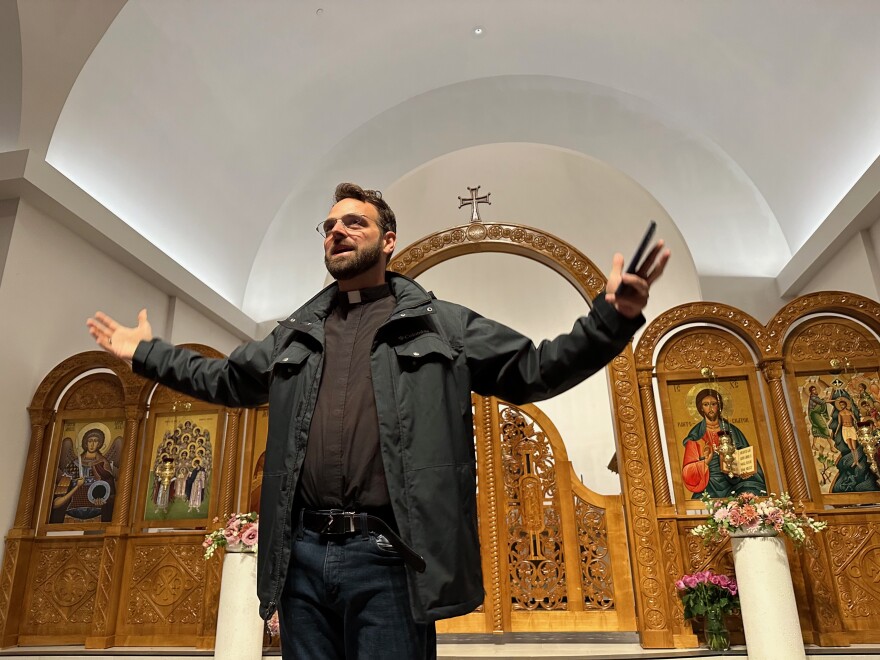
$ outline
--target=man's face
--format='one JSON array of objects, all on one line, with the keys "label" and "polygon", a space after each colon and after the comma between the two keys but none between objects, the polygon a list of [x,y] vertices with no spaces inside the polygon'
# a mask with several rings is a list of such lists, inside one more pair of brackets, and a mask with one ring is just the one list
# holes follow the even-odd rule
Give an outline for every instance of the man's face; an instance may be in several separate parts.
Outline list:
[{"label": "man's face", "polygon": [[346,228],[342,222],[337,222],[324,239],[325,264],[329,273],[337,280],[349,280],[369,270],[381,262],[383,270],[389,252],[393,247],[393,242],[390,247],[385,239],[385,231],[379,224],[378,210],[371,204],[353,199],[345,199],[335,204],[328,215],[328,219],[338,219],[350,214],[365,217],[365,226]]},{"label": "man's face", "polygon": [[719,407],[718,400],[712,396],[706,396],[701,403],[701,410],[704,417],[708,420],[713,422],[718,419],[719,411]]},{"label": "man's face", "polygon": [[99,439],[93,435],[88,437],[86,441],[87,451],[90,453],[95,453],[99,446]]}]

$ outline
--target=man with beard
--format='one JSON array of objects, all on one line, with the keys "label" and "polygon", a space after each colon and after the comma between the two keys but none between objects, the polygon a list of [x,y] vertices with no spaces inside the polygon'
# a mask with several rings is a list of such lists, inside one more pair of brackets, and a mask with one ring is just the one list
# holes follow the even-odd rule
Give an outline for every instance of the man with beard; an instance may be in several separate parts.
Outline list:
[{"label": "man with beard", "polygon": [[484,601],[477,529],[471,390],[519,404],[549,398],[577,384],[616,357],[642,322],[650,284],[661,275],[670,254],[658,243],[637,274],[622,273],[623,257],[616,254],[606,290],[595,299],[591,313],[577,320],[571,332],[535,347],[527,337],[458,305],[436,299],[410,279],[385,270],[396,243],[396,218],[380,193],[347,183],[338,185],[329,215],[316,228],[324,238],[325,265],[336,281],[279,324],[268,338],[237,348],[228,359],[212,360],[153,338],[144,309],[135,328],[125,328],[100,312],[87,324],[98,345],[133,364],[135,371],[180,391],[227,406],[248,407],[269,403],[269,426],[261,495],[258,589],[264,619],[278,609],[284,658],[436,658],[434,621],[471,612]]},{"label": "man with beard", "polygon": [[751,475],[729,476],[722,469],[718,448],[720,444],[719,432],[727,431],[736,449],[747,448],[749,444],[741,430],[722,416],[723,406],[723,399],[720,393],[713,389],[702,389],[695,398],[696,408],[703,420],[694,426],[683,441],[684,453],[682,476],[685,488],[693,493],[692,498],[699,499],[704,492],[714,498],[725,497],[734,493],[750,492],[756,494],[767,493],[766,484],[762,468],[756,461],[757,472]]}]

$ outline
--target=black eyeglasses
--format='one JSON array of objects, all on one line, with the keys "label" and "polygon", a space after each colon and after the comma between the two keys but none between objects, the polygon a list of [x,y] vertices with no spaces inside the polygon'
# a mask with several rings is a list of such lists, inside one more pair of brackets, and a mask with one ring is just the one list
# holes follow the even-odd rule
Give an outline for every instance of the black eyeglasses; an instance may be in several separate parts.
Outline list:
[{"label": "black eyeglasses", "polygon": [[[370,220],[366,216],[358,214],[347,214],[339,218],[328,218],[317,225],[315,230],[324,238],[331,232],[338,222],[342,223],[346,232],[362,232],[369,226]],[[383,225],[377,222],[377,226],[381,229]]]}]

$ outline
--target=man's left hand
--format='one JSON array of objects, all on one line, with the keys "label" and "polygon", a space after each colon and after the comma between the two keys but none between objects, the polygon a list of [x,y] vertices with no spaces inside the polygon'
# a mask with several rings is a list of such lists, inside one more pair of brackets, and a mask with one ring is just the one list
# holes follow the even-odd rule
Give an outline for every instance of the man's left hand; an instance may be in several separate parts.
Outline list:
[{"label": "man's left hand", "polygon": [[[662,275],[671,253],[668,249],[664,249],[664,241],[659,240],[644,260],[641,268],[635,273],[627,273],[623,270],[624,258],[620,252],[614,255],[612,269],[606,287],[606,301],[613,305],[620,314],[628,318],[635,318],[641,313],[648,301],[650,288],[654,281]],[[621,288],[621,284],[627,285]]]}]

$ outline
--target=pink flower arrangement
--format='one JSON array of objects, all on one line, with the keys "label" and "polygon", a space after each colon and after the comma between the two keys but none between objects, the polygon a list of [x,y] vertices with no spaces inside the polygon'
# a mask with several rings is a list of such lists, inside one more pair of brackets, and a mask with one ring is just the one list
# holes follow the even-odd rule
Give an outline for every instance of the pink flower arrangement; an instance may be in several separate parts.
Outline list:
[{"label": "pink flower arrangement", "polygon": [[785,534],[797,544],[802,543],[806,537],[805,530],[820,531],[827,527],[827,522],[820,522],[797,511],[789,495],[784,493],[777,497],[772,493],[769,497],[761,498],[753,493],[746,492],[719,499],[713,499],[704,493],[702,499],[708,513],[707,521],[690,532],[701,537],[707,542],[724,539],[732,533],[749,533],[772,532]]},{"label": "pink flower arrangement", "polygon": [[707,614],[710,610],[714,610],[721,614],[728,614],[738,610],[739,606],[738,588],[735,579],[723,574],[716,574],[711,571],[704,571],[685,576],[674,583],[684,606],[684,615],[687,619]]},{"label": "pink flower arrangement", "polygon": [[[220,528],[206,535],[203,544],[205,551],[204,558],[209,560],[220,547],[227,547],[234,550],[241,549],[248,552],[257,552],[258,534],[258,515],[255,511],[247,513],[236,513],[229,516],[226,521],[225,527]],[[220,522],[220,518],[213,518],[215,524]]]},{"label": "pink flower arrangement", "polygon": [[280,624],[277,609],[272,615],[266,622],[266,630],[271,638],[276,636],[280,634]]}]

